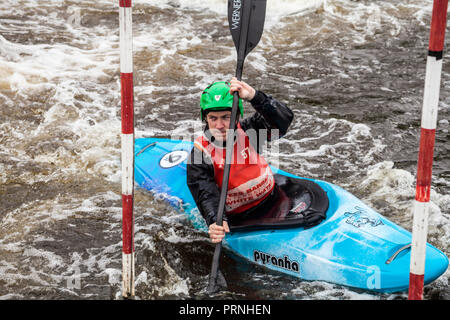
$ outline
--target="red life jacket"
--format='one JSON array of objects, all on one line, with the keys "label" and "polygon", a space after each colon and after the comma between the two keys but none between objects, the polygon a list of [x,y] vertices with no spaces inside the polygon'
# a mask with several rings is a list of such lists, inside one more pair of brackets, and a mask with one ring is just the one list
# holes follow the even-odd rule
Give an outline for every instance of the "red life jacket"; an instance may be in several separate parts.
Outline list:
[{"label": "red life jacket", "polygon": [[[255,206],[264,200],[272,191],[275,185],[274,176],[269,166],[263,157],[259,155],[251,145],[247,135],[238,123],[237,134],[234,144],[233,156],[230,168],[230,173],[225,208],[226,214],[234,214],[242,212]],[[196,147],[211,158],[214,168],[214,178],[217,185],[221,188],[222,184],[226,154],[226,147],[220,147],[210,142],[206,136],[202,135],[195,140],[194,145]]]}]

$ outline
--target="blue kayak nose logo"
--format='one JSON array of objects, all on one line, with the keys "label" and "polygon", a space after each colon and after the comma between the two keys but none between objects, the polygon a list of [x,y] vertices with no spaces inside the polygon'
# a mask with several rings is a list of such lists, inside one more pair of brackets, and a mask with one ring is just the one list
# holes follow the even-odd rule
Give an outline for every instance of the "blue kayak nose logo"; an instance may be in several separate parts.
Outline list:
[{"label": "blue kayak nose logo", "polygon": [[344,214],[347,218],[345,222],[359,228],[363,225],[368,225],[372,227],[375,227],[380,225],[384,225],[384,224],[380,219],[372,217],[365,213],[364,209],[361,208],[357,206],[355,206],[355,212],[345,212]]},{"label": "blue kayak nose logo", "polygon": [[162,168],[171,168],[181,163],[185,160],[186,160],[188,156],[188,152],[185,150],[177,150],[166,154],[162,157],[159,163]]}]

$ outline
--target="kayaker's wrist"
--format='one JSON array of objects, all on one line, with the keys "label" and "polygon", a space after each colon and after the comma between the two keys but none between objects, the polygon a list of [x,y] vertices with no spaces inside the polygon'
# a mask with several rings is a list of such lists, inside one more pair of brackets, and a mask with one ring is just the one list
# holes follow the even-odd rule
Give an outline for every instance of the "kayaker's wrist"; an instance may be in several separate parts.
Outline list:
[{"label": "kayaker's wrist", "polygon": [[[208,227],[212,224],[213,224],[217,222],[217,214],[215,213],[212,213],[208,214],[208,215],[206,219],[205,218]],[[227,216],[225,215],[224,214],[222,220],[228,222]]]},{"label": "kayaker's wrist", "polygon": [[265,100],[267,97],[262,91],[256,90],[255,89],[255,94],[253,98],[250,100],[249,101],[253,106],[257,106],[263,104]]}]

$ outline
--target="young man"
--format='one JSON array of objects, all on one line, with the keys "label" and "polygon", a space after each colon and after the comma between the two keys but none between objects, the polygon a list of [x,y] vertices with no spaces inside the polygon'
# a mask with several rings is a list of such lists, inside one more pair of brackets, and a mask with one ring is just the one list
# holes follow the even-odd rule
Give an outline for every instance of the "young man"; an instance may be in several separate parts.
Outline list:
[{"label": "young man", "polygon": [[[264,138],[269,141],[274,138],[281,137],[285,134],[293,118],[293,113],[286,105],[243,82],[233,77],[231,82],[215,82],[204,90],[200,101],[201,113],[201,119],[207,123],[203,135],[196,138],[187,167],[187,184],[199,209],[209,228],[209,235],[212,243],[218,243],[224,238],[225,232],[229,232],[228,220],[238,217],[245,219],[246,215],[263,203],[274,193],[275,185],[273,174],[267,163],[259,153],[260,139]],[[227,130],[230,126],[231,111],[233,99],[233,94],[236,90],[239,94],[239,112],[243,118],[243,109],[242,100],[249,101],[256,111],[252,116],[238,122],[236,126],[236,133],[233,144],[233,158],[231,163],[223,226],[217,226],[216,221],[224,168],[227,138]],[[246,132],[256,133],[256,139],[250,139]]]}]

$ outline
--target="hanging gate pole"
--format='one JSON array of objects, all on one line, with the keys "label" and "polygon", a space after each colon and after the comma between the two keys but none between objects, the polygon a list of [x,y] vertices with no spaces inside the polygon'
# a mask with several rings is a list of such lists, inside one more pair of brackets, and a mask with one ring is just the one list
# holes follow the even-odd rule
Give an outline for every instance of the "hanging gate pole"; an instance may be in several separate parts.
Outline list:
[{"label": "hanging gate pole", "polygon": [[120,63],[121,95],[121,143],[122,149],[121,153],[122,171],[122,235],[123,239],[122,258],[122,291],[123,297],[130,297],[134,296],[134,282],[135,274],[134,266],[135,262],[134,249],[134,225],[133,206],[134,184],[134,117],[133,102],[134,98],[133,91],[132,27],[132,0],[119,0],[120,40]]},{"label": "hanging gate pole", "polygon": [[435,138],[441,77],[443,52],[447,14],[448,0],[434,0],[429,45],[429,51],[427,61],[424,95],[422,113],[420,142],[417,171],[416,192],[414,206],[414,212],[412,237],[409,292],[408,299],[413,300],[422,300],[423,296],[424,275],[428,221],[432,168]]}]

